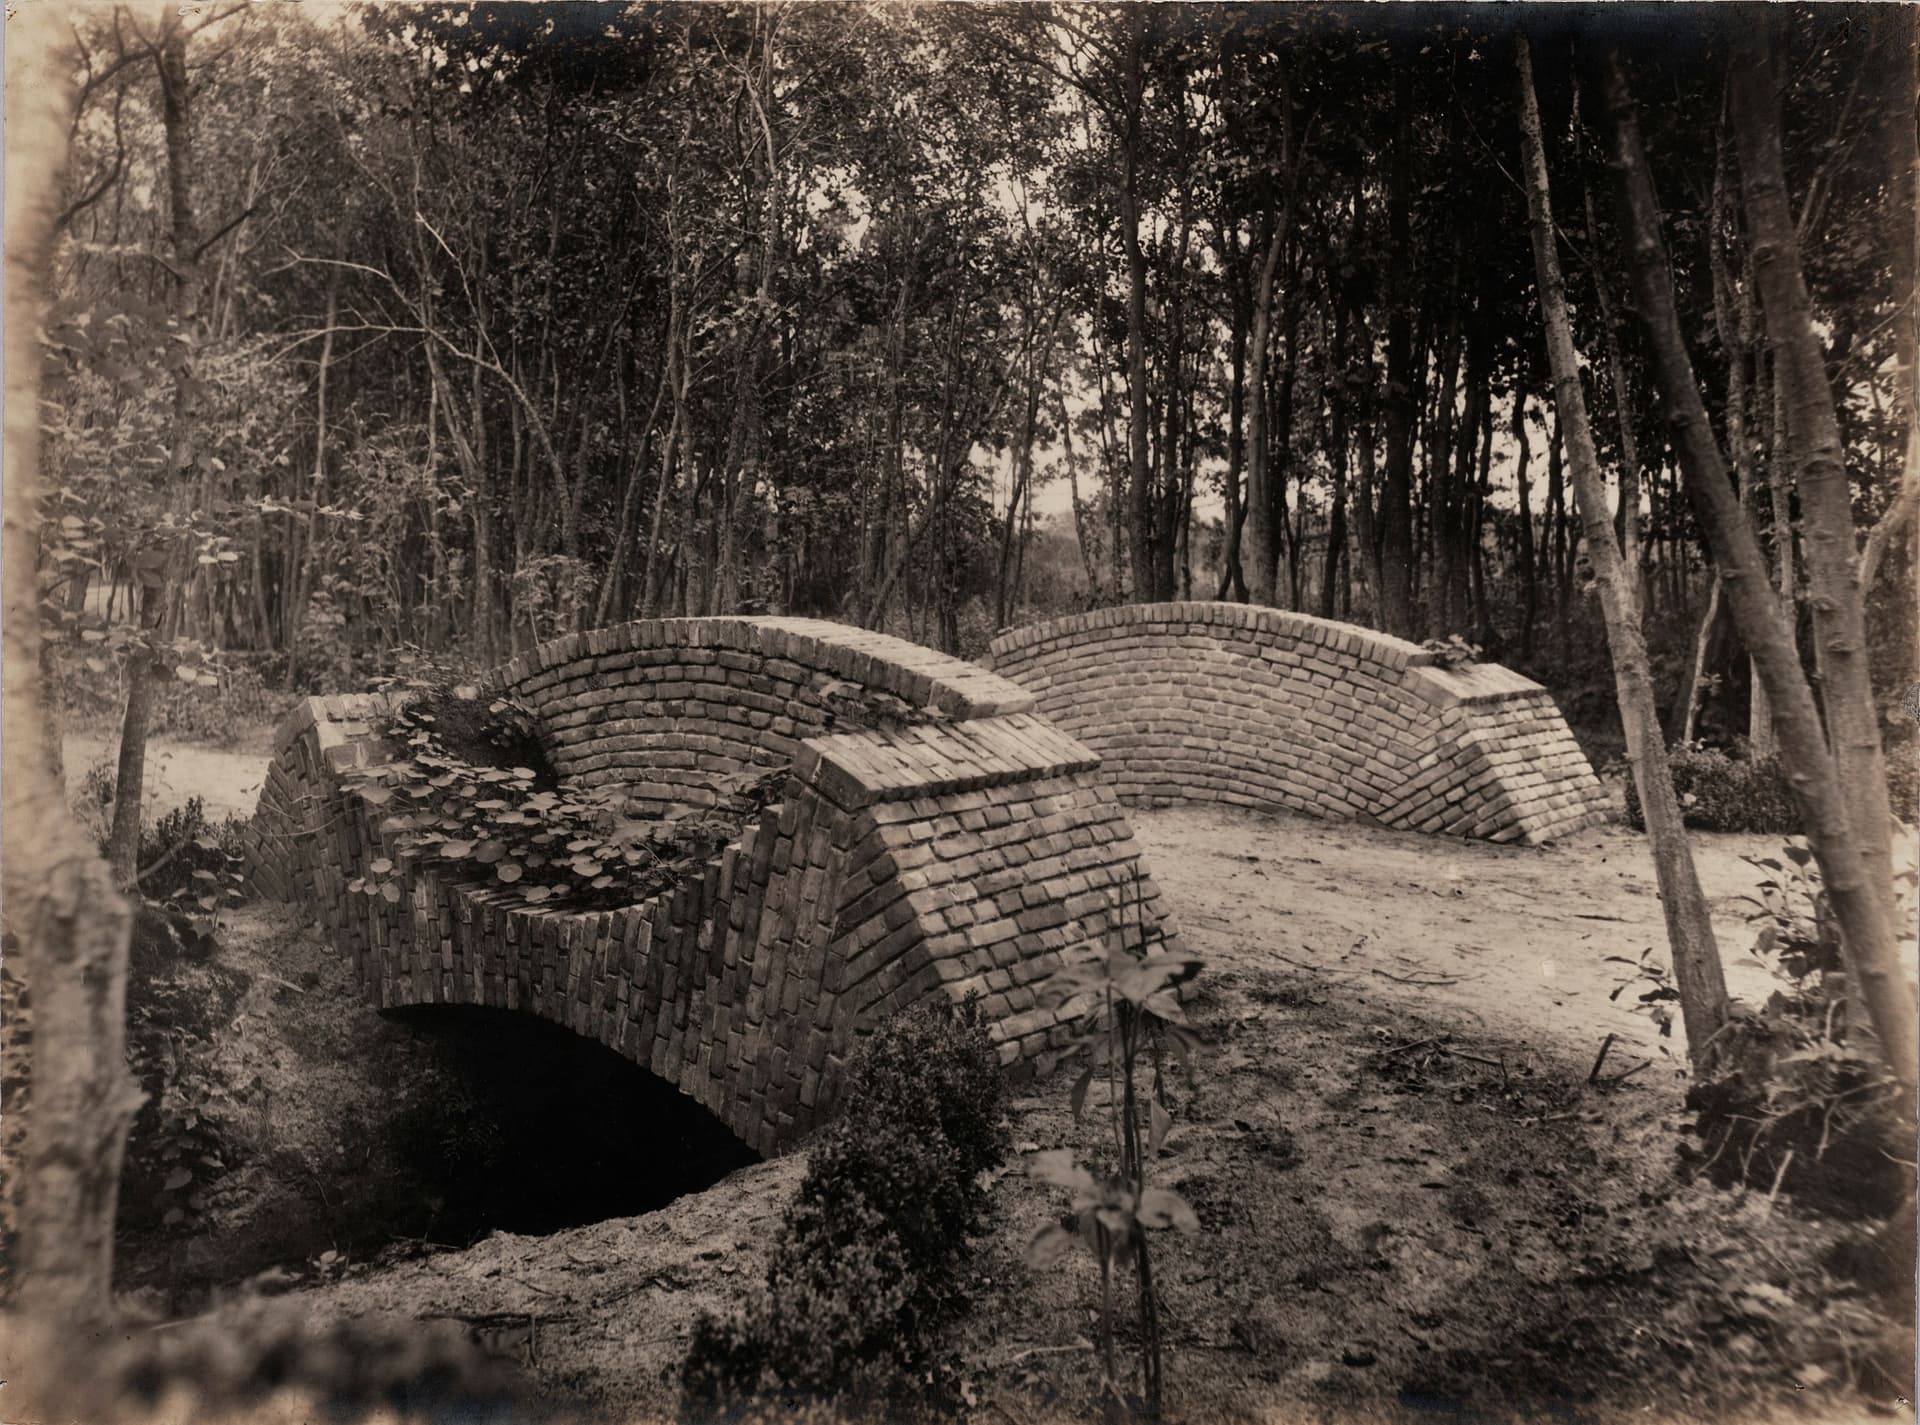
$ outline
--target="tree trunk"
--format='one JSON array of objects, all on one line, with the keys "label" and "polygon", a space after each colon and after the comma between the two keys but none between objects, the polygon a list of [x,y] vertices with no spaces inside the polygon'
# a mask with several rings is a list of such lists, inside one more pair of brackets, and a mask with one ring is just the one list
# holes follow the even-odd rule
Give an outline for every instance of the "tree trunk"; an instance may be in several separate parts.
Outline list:
[{"label": "tree trunk", "polygon": [[1064,459],[1069,481],[1069,492],[1074,520],[1075,535],[1090,600],[1097,595],[1098,587],[1095,562],[1088,536],[1079,486],[1076,459],[1072,441],[1071,418],[1066,404],[1065,391],[1062,387],[1056,393]]},{"label": "tree trunk", "polygon": [[[135,879],[149,719],[157,680],[165,675],[148,647],[168,612],[170,584],[184,588],[178,556],[170,551],[163,561],[156,553],[141,572],[140,635],[127,657],[127,699],[123,715],[115,789],[115,811],[109,836],[108,861],[121,888],[131,890]],[[200,286],[198,267],[198,228],[192,203],[193,155],[185,29],[181,18],[172,8],[162,6],[155,62],[160,84],[167,171],[173,287],[170,313],[175,335],[190,355],[195,348]],[[190,360],[173,366],[169,469],[178,479],[192,464],[191,413],[193,374]]]},{"label": "tree trunk", "polygon": [[1859,580],[1850,485],[1823,350],[1813,322],[1785,180],[1767,25],[1741,27],[1730,78],[1731,108],[1764,323],[1782,387],[1803,515],[1802,536],[1823,686],[1823,707],[1842,798],[1847,804],[1868,883],[1890,937],[1894,926],[1890,818],[1885,797],[1887,782],[1872,683],[1862,589]]},{"label": "tree trunk", "polygon": [[1244,601],[1248,593],[1242,567],[1241,550],[1246,507],[1242,495],[1242,476],[1245,460],[1245,400],[1249,335],[1253,320],[1252,284],[1246,275],[1236,227],[1223,218],[1220,223],[1221,245],[1229,269],[1230,372],[1228,398],[1227,465],[1224,478],[1224,520],[1225,542],[1221,578],[1216,598],[1235,597]]},{"label": "tree trunk", "polygon": [[1714,1062],[1716,1037],[1727,1018],[1727,995],[1710,913],[1693,862],[1669,768],[1638,611],[1607,511],[1604,483],[1590,430],[1556,248],[1544,148],[1526,35],[1516,36],[1522,127],[1523,166],[1536,267],[1557,407],[1605,621],[1628,757],[1651,845],[1691,1059],[1697,1071],[1709,1070]]},{"label": "tree trunk", "polygon": [[1530,448],[1526,418],[1527,396],[1525,390],[1515,390],[1513,424],[1516,449],[1516,478],[1518,503],[1519,569],[1522,586],[1521,658],[1523,663],[1531,660],[1538,613],[1538,579],[1536,567],[1535,538],[1528,475]]},{"label": "tree trunk", "polygon": [[1148,22],[1144,9],[1127,13],[1123,84],[1125,99],[1121,209],[1121,233],[1129,271],[1126,313],[1130,444],[1127,533],[1135,602],[1156,599],[1152,537],[1152,474],[1148,445],[1150,420],[1145,348],[1147,264],[1141,242],[1139,171],[1145,82],[1142,27]]},{"label": "tree trunk", "polygon": [[1675,746],[1684,746],[1694,740],[1697,714],[1713,652],[1716,630],[1723,617],[1723,605],[1719,580],[1716,575],[1710,587],[1707,605],[1690,644],[1690,652],[1676,699],[1669,715],[1668,741]]},{"label": "tree trunk", "polygon": [[[131,907],[67,810],[63,789],[43,755],[49,731],[41,684],[37,595],[40,347],[52,228],[72,112],[72,59],[58,49],[66,25],[50,6],[17,13],[9,24],[5,108],[10,154],[5,211],[5,478],[0,570],[6,616],[0,630],[4,643],[4,817],[0,817],[0,867],[7,927],[19,946],[23,984],[31,997],[30,1102],[8,1104],[9,1113],[24,1113],[14,1307],[22,1318],[49,1326],[84,1326],[103,1321],[110,1313],[113,1230],[125,1135],[140,1100],[123,1057],[124,1006]],[[17,1053],[23,1026],[8,1023],[9,1048]]]},{"label": "tree trunk", "polygon": [[1246,512],[1242,565],[1246,578],[1249,602],[1269,606],[1275,603],[1276,534],[1270,479],[1270,452],[1268,372],[1275,277],[1285,237],[1286,217],[1276,218],[1269,234],[1255,288],[1248,379]]},{"label": "tree trunk", "polygon": [[1412,603],[1413,548],[1410,487],[1414,432],[1416,371],[1412,356],[1411,297],[1411,228],[1409,211],[1414,187],[1411,66],[1404,58],[1396,68],[1394,103],[1395,120],[1388,199],[1389,230],[1386,431],[1386,465],[1378,512],[1381,553],[1380,619],[1387,631],[1407,638],[1413,634]]},{"label": "tree trunk", "polygon": [[[1920,1036],[1916,1034],[1913,997],[1901,968],[1893,926],[1855,839],[1849,809],[1783,612],[1771,586],[1764,556],[1726,472],[1681,333],[1658,206],[1631,98],[1617,56],[1609,55],[1605,68],[1607,104],[1612,126],[1613,162],[1625,218],[1637,309],[1646,330],[1652,366],[1692,507],[1706,536],[1736,628],[1764,681],[1783,755],[1783,769],[1841,931],[1849,969],[1869,1012],[1883,1055],[1904,1091],[1910,1117]],[[1874,789],[1873,804],[1884,819],[1884,787]]]}]

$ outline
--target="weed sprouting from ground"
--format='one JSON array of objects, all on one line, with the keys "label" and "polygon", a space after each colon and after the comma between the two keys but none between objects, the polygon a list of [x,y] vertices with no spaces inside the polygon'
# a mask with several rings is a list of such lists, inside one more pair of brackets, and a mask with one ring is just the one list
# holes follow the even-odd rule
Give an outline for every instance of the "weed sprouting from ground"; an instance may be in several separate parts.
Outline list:
[{"label": "weed sprouting from ground", "polygon": [[[1101,1287],[1098,1345],[1102,1362],[1104,1403],[1110,1419],[1122,1419],[1136,1404],[1151,1419],[1161,1414],[1163,1381],[1161,1299],[1155,1287],[1147,1232],[1160,1229],[1199,1230],[1194,1208],[1177,1193],[1148,1181],[1147,1164],[1158,1155],[1173,1121],[1165,1081],[1165,1056],[1169,1049],[1188,1061],[1199,1043],[1184,1023],[1176,992],[1201,971],[1199,959],[1149,948],[1140,883],[1136,877],[1131,900],[1138,918],[1131,937],[1122,914],[1107,953],[1063,968],[1048,981],[1041,1002],[1073,1017],[1075,1048],[1088,1058],[1071,1094],[1078,1121],[1097,1082],[1103,1089],[1109,1139],[1096,1157],[1098,1168],[1082,1165],[1068,1149],[1039,1153],[1029,1166],[1035,1178],[1069,1191],[1072,1225],[1049,1223],[1034,1236],[1028,1255],[1037,1265],[1056,1261],[1077,1239],[1085,1244],[1098,1265]],[[1133,1396],[1117,1362],[1116,1298],[1120,1275],[1131,1266],[1135,1280],[1135,1323],[1139,1345],[1138,1397]]]}]

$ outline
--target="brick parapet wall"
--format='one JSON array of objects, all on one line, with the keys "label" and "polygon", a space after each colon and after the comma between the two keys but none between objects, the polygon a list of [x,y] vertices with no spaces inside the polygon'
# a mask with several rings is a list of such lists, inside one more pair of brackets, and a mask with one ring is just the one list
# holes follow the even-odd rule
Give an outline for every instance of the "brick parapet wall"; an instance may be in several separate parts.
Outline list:
[{"label": "brick parapet wall", "polygon": [[[1068,953],[1142,920],[1149,941],[1178,943],[1094,754],[1031,712],[1032,696],[994,675],[895,640],[804,620],[690,620],[628,626],[563,640],[510,663],[488,686],[528,699],[571,777],[682,790],[693,805],[711,781],[745,764],[788,768],[783,799],[671,893],[611,912],[575,912],[526,903],[508,887],[451,881],[401,865],[398,903],[345,890],[385,846],[374,810],[342,788],[342,773],[391,758],[376,729],[395,701],[383,695],[305,700],[282,724],[252,833],[251,861],[261,891],[310,906],[379,1006],[461,1002],[534,1012],[606,1044],[697,1098],[754,1148],[770,1152],[809,1128],[831,1101],[855,1035],[923,996],[981,994],[1003,1062],[1026,1072],[1053,1062],[1066,1032],[1038,1002],[1037,987]],[[828,731],[822,674],[945,710],[949,720],[888,730]],[[792,728],[742,717],[778,696]],[[751,654],[725,662],[695,654]],[[608,753],[607,738],[634,739]]]},{"label": "brick parapet wall", "polygon": [[1604,794],[1547,691],[1497,664],[1442,666],[1429,650],[1389,635],[1303,614],[1236,604],[1184,602],[1103,609],[1009,631],[992,642],[990,667],[1034,693],[1036,711],[1098,754],[1105,774],[1123,802],[1148,805],[1216,801],[1249,809],[1368,819],[1395,827],[1532,844],[1558,838],[1605,819]]}]

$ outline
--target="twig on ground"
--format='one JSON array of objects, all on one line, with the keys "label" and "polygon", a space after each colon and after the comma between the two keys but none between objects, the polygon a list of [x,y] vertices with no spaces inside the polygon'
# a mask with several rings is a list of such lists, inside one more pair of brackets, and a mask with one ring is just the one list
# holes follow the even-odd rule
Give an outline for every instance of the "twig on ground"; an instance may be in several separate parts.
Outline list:
[{"label": "twig on ground", "polygon": [[1446,1036],[1437,1035],[1428,1038],[1382,1049],[1371,1051],[1361,1057],[1365,1058],[1390,1057],[1428,1047],[1441,1045]]},{"label": "twig on ground", "polygon": [[1597,1082],[1600,1071],[1617,1036],[1615,1033],[1610,1032],[1605,1037],[1594,1061],[1587,1080],[1587,1084],[1593,1084]]},{"label": "twig on ground", "polygon": [[1621,1083],[1646,1069],[1652,1064],[1653,1060],[1649,1058],[1642,1061],[1628,1069],[1619,1073],[1608,1076],[1600,1081],[1602,1087],[1612,1087]]},{"label": "twig on ground", "polygon": [[1398,983],[1420,987],[1442,987],[1460,984],[1460,977],[1439,975],[1429,976],[1416,975],[1403,976],[1375,967],[1371,973]]}]

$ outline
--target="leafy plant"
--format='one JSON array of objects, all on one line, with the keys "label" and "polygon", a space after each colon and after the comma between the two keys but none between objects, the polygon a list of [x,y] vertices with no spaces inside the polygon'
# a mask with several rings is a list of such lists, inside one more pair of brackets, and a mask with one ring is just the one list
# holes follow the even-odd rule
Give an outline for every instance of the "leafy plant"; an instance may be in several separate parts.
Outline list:
[{"label": "leafy plant", "polygon": [[[1689,1092],[1688,1104],[1699,1112],[1698,1130],[1710,1145],[1706,1169],[1720,1181],[1744,1181],[1776,1191],[1787,1185],[1850,1212],[1888,1210],[1912,1189],[1913,1130],[1892,1111],[1897,1101],[1896,1085],[1872,1044],[1862,1043],[1836,919],[1809,847],[1799,838],[1787,842],[1780,857],[1745,857],[1762,872],[1750,920],[1759,927],[1751,953],[1780,986],[1758,1010],[1740,1005],[1722,1034],[1721,1071]],[[1895,878],[1911,924],[1916,872],[1909,864]]]},{"label": "leafy plant", "polygon": [[399,867],[408,865],[508,887],[528,903],[552,902],[580,909],[610,909],[643,901],[669,889],[736,838],[743,820],[773,802],[785,772],[745,772],[717,783],[721,803],[711,810],[689,808],[666,818],[646,817],[622,787],[575,788],[560,784],[540,747],[538,720],[531,710],[509,697],[482,698],[477,688],[465,685],[411,699],[387,720],[380,734],[405,749],[402,759],[361,770],[349,786],[369,806],[386,812],[378,825],[394,855],[377,857],[347,889],[397,902],[400,898]]},{"label": "leafy plant", "polygon": [[1132,1404],[1116,1360],[1115,1296],[1122,1271],[1131,1265],[1136,1281],[1136,1315],[1140,1345],[1140,1401],[1150,1418],[1158,1418],[1162,1400],[1162,1328],[1146,1233],[1171,1227],[1189,1233],[1200,1225],[1192,1207],[1176,1193],[1148,1182],[1148,1162],[1158,1157],[1174,1122],[1166,1091],[1165,1060],[1169,1048],[1188,1064],[1198,1042],[1183,1021],[1177,990],[1200,972],[1202,962],[1191,956],[1149,950],[1138,878],[1133,897],[1138,915],[1135,938],[1129,943],[1124,922],[1118,927],[1105,954],[1061,968],[1044,986],[1042,1004],[1073,1014],[1074,1045],[1088,1059],[1071,1092],[1077,1122],[1096,1084],[1104,1091],[1110,1141],[1102,1146],[1099,1168],[1084,1165],[1063,1148],[1037,1154],[1028,1171],[1039,1180],[1068,1190],[1073,1228],[1051,1222],[1034,1235],[1028,1257],[1038,1266],[1055,1261],[1078,1239],[1098,1264],[1101,1287],[1099,1335],[1106,1409],[1117,1420]]},{"label": "leafy plant", "polygon": [[682,1369],[683,1416],[701,1420],[738,1415],[757,1400],[794,1410],[812,1402],[832,1402],[838,1418],[942,1415],[955,1401],[951,1367],[939,1354],[942,1331],[965,1307],[960,1275],[988,1208],[983,1175],[1000,1166],[1005,1152],[1002,1075],[975,1003],[919,1006],[881,1026],[850,1063],[839,1114],[810,1154],[808,1171],[783,1224],[762,1291],[738,1318],[700,1318]]}]

